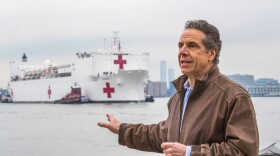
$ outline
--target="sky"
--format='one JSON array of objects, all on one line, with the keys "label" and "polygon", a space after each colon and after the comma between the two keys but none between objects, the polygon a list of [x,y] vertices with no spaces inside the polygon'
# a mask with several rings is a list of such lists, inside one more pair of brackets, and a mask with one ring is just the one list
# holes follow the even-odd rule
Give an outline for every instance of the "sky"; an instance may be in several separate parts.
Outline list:
[{"label": "sky", "polygon": [[160,60],[167,60],[167,68],[174,68],[176,77],[181,74],[179,68],[177,60],[178,49],[177,44],[180,36],[183,31],[185,22],[194,19],[203,19],[214,25],[219,29],[223,43],[221,53],[219,67],[221,72],[226,75],[233,74],[247,74],[254,75],[255,79],[262,78],[272,78],[280,80],[280,7],[280,0],[213,0],[209,1],[205,0],[78,0],[4,0],[0,0],[0,88],[6,88],[9,77],[9,61],[20,61],[23,53],[27,54],[29,63],[39,64],[43,64],[45,59],[50,59],[62,63],[69,63],[73,62],[76,52],[93,51],[104,48],[104,39],[109,40],[112,35],[112,31],[118,31],[121,40],[122,48],[137,53],[148,52],[150,55],[150,71],[149,69],[150,80],[155,81],[160,80]]}]

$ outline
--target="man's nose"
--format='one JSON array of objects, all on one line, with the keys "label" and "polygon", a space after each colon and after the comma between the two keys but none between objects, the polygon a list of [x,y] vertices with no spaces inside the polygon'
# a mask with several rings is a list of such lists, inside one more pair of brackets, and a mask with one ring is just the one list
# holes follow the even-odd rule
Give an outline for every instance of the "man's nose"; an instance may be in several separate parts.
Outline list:
[{"label": "man's nose", "polygon": [[185,45],[179,49],[179,53],[183,55],[188,55],[189,53],[187,47]]}]

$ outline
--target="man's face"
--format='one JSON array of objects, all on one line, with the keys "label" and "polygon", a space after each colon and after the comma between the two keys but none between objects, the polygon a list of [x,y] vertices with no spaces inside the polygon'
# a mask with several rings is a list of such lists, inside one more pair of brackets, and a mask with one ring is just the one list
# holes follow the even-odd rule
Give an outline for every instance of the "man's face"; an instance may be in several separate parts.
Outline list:
[{"label": "man's face", "polygon": [[212,60],[214,59],[215,55],[215,51],[211,50],[207,52],[204,45],[203,44],[201,40],[205,38],[205,34],[201,31],[196,29],[186,29],[182,34],[180,38],[179,45],[179,50],[178,57],[179,63],[181,70],[182,73],[189,76],[193,76],[193,77],[198,79],[203,77],[211,66],[213,65]]}]

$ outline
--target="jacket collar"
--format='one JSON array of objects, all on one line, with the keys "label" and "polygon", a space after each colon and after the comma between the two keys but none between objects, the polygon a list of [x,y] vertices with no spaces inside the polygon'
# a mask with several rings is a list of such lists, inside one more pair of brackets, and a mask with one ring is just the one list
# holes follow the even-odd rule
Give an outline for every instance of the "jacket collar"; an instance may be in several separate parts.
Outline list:
[{"label": "jacket collar", "polygon": [[[209,70],[208,72],[202,80],[197,80],[196,78],[195,83],[195,85],[193,89],[196,90],[200,88],[204,85],[206,85],[206,84],[211,82],[212,80],[216,78],[216,77],[219,73],[219,69],[217,65],[213,65]],[[185,88],[184,90],[184,84],[188,78],[188,76],[186,75],[182,75],[172,82],[178,93],[179,92],[184,92]]]}]

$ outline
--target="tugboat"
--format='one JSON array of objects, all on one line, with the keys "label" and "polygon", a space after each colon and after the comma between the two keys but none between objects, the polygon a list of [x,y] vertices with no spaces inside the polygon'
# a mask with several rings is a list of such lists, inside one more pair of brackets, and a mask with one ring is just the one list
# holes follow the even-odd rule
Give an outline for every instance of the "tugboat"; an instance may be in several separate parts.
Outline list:
[{"label": "tugboat", "polygon": [[75,85],[71,87],[71,92],[63,97],[61,98],[63,99],[55,101],[55,103],[68,104],[80,103],[84,103],[89,102],[89,99],[83,96],[81,96],[81,87],[75,84]]},{"label": "tugboat", "polygon": [[146,95],[145,100],[145,102],[154,102],[154,97],[150,95]]}]

